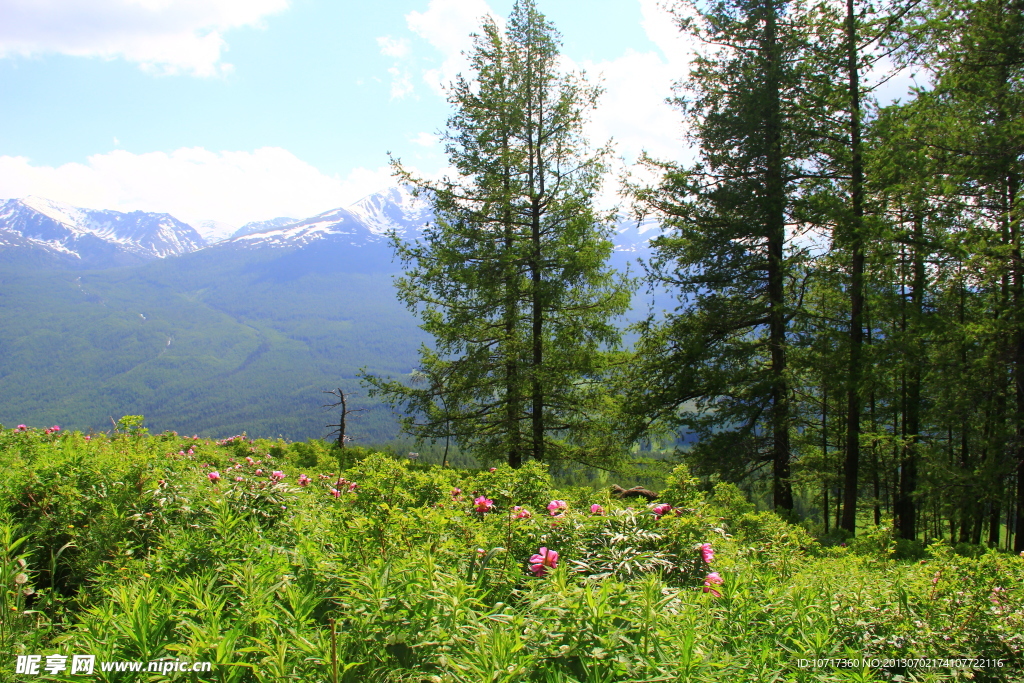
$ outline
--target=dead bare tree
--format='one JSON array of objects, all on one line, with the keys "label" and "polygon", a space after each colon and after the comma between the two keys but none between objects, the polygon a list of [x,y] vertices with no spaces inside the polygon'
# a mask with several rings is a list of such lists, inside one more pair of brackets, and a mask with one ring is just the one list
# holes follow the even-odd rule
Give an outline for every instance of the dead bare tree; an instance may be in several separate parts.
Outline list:
[{"label": "dead bare tree", "polygon": [[339,423],[335,424],[328,424],[327,427],[334,427],[336,428],[327,435],[330,436],[337,434],[337,444],[339,448],[344,448],[347,441],[352,439],[346,435],[346,419],[349,414],[357,412],[362,412],[366,408],[352,409],[347,408],[347,400],[353,394],[347,394],[339,387],[339,389],[321,392],[337,397],[339,400],[332,403],[324,404],[322,407],[332,409],[340,406],[341,410]]}]

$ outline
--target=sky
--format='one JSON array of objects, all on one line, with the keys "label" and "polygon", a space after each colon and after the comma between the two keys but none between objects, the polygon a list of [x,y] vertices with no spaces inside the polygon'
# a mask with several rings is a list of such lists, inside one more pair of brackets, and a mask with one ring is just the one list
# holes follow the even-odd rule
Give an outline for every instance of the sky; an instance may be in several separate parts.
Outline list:
[{"label": "sky", "polygon": [[[388,164],[389,152],[423,176],[442,174],[447,165],[438,137],[452,111],[444,88],[469,68],[462,53],[471,47],[470,35],[488,13],[502,23],[514,0],[392,0],[376,3],[346,0],[0,0],[0,199],[36,195],[86,208],[166,212],[188,222],[217,221],[234,226],[280,216],[303,218],[350,203],[394,184]],[[596,147],[612,139],[619,162],[602,200],[606,208],[616,202],[617,177],[631,168],[641,151],[677,162],[692,158],[680,114],[667,103],[674,82],[686,77],[694,40],[680,33],[660,0],[537,0],[538,7],[562,34],[562,66],[600,82],[606,90],[585,131]],[[886,87],[905,92],[906,84],[898,80]]]}]

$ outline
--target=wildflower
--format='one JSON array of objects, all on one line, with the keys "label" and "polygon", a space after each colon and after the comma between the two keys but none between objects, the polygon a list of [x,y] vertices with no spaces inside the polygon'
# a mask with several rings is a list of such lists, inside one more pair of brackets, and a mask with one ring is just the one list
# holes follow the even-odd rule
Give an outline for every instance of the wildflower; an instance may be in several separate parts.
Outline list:
[{"label": "wildflower", "polygon": [[250,456],[246,456],[245,461],[250,465],[254,465],[255,463],[254,459]]},{"label": "wildflower", "polygon": [[86,435],[84,438],[85,441],[91,441],[91,437],[90,435]]},{"label": "wildflower", "polygon": [[705,564],[709,564],[713,561],[714,557],[714,552],[712,547],[710,543],[705,543],[700,546],[700,552],[702,559]]},{"label": "wildflower", "polygon": [[307,486],[311,480],[308,476],[304,474],[300,474],[298,480],[298,484],[303,487]]},{"label": "wildflower", "polygon": [[208,474],[210,481],[215,483],[220,480],[221,477],[218,471],[213,471]]},{"label": "wildflower", "polygon": [[601,505],[594,503],[596,504],[592,504],[590,509],[592,515],[604,515],[605,511]]},{"label": "wildflower", "polygon": [[263,470],[258,468],[255,472],[255,475],[259,476],[263,474]]},{"label": "wildflower", "polygon": [[29,428],[24,424],[20,424],[16,427],[18,431],[25,431]]},{"label": "wildflower", "polygon": [[566,502],[562,500],[553,500],[546,506],[552,516],[563,514],[560,512],[566,510],[568,507]]},{"label": "wildflower", "polygon": [[490,469],[489,467],[489,472],[495,472],[497,468],[495,467],[491,467]]},{"label": "wildflower", "polygon": [[663,516],[667,514],[672,510],[672,506],[666,503],[656,505],[651,509],[655,516],[655,519],[659,519]]},{"label": "wildflower", "polygon": [[60,431],[60,427],[56,425],[55,425],[51,427],[50,430],[51,431],[55,433]]},{"label": "wildflower", "polygon": [[452,489],[451,494],[453,498],[458,496],[461,495],[461,489],[456,487]]},{"label": "wildflower", "polygon": [[284,479],[286,475],[281,471],[273,471],[270,476],[271,479],[278,482]]},{"label": "wildflower", "polygon": [[354,482],[349,482],[349,492],[354,492],[358,488],[358,484]]},{"label": "wildflower", "polygon": [[524,519],[532,517],[532,513],[528,510],[519,506],[515,506],[513,509],[513,513],[514,518],[519,519]]},{"label": "wildflower", "polygon": [[716,597],[722,597],[721,593],[712,586],[714,586],[723,584],[723,578],[716,572],[711,572],[705,577],[703,592],[710,593]]},{"label": "wildflower", "polygon": [[236,476],[235,479],[235,481],[239,482],[244,481],[244,478],[241,476]]},{"label": "wildflower", "polygon": [[545,576],[549,568],[553,568],[557,567],[558,555],[557,551],[549,550],[545,547],[541,547],[538,554],[533,555],[529,560],[530,564],[530,569],[536,576],[541,577]]},{"label": "wildflower", "polygon": [[474,500],[475,509],[482,514],[491,511],[494,506],[493,501],[483,496],[480,496]]}]

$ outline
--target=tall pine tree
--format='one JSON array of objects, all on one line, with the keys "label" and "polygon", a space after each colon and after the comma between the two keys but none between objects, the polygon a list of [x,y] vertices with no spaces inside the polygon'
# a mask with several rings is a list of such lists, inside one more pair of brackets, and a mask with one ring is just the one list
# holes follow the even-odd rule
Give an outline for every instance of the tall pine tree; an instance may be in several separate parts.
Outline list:
[{"label": "tall pine tree", "polygon": [[600,91],[576,76],[558,71],[558,34],[530,0],[518,0],[504,32],[488,17],[470,55],[472,79],[460,77],[449,96],[455,109],[445,137],[448,156],[459,176],[434,182],[414,177],[396,161],[396,174],[431,199],[436,219],[419,242],[409,244],[395,238],[397,253],[409,269],[397,283],[400,298],[424,320],[422,327],[435,338],[435,348],[421,349],[421,373],[436,379],[423,389],[397,381],[367,376],[372,393],[409,412],[403,423],[406,430],[421,437],[454,436],[460,445],[485,459],[504,459],[515,468],[528,456],[541,460],[566,459],[591,463],[608,461],[616,455],[615,441],[605,435],[603,379],[607,372],[608,352],[620,339],[612,319],[628,309],[630,284],[606,266],[611,250],[609,219],[595,211],[592,202],[601,182],[607,149],[591,152],[582,133],[586,112],[594,107]]}]

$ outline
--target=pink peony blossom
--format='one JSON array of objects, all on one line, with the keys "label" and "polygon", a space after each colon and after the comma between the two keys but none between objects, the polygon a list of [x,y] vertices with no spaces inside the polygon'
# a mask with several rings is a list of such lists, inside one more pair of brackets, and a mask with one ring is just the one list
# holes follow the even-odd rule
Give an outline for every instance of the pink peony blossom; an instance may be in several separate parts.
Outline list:
[{"label": "pink peony blossom", "polygon": [[258,476],[263,474],[263,470],[262,469],[258,469],[255,471],[255,475],[259,475]]},{"label": "pink peony blossom", "polygon": [[341,492],[335,488],[330,488],[330,493],[333,497],[337,498],[339,497]]},{"label": "pink peony blossom", "polygon": [[221,477],[218,471],[213,471],[208,474],[208,478],[209,478],[211,482],[215,482],[219,481]]},{"label": "pink peony blossom", "polygon": [[55,425],[50,428],[50,430],[53,432],[59,432],[61,428],[59,426]]},{"label": "pink peony blossom", "polygon": [[245,461],[250,465],[254,465],[255,463],[254,459],[250,456],[246,456]]},{"label": "pink peony blossom", "polygon": [[462,492],[461,489],[456,487],[452,489],[451,494],[453,498],[460,496]]},{"label": "pink peony blossom", "polygon": [[604,515],[605,511],[602,505],[596,504],[592,504],[590,509],[592,515]]},{"label": "pink peony blossom", "polygon": [[309,477],[303,473],[299,476],[298,480],[298,484],[303,487],[307,486],[311,481]]},{"label": "pink peony blossom", "polygon": [[348,484],[348,488],[349,492],[354,492],[358,488],[358,484],[354,482],[349,482]]},{"label": "pink peony blossom", "polygon": [[711,572],[706,577],[704,583],[703,592],[710,593],[716,597],[722,597],[722,594],[714,588],[714,586],[723,584],[723,580],[717,572]]},{"label": "pink peony blossom", "polygon": [[24,431],[28,429],[27,425],[23,424],[19,424],[17,427],[18,432],[19,431]]},{"label": "pink peony blossom", "polygon": [[474,500],[474,503],[476,511],[482,513],[490,512],[494,506],[493,500],[487,498],[482,495]]},{"label": "pink peony blossom", "polygon": [[279,482],[285,478],[285,473],[281,471],[273,471],[270,476],[270,478],[277,482]]},{"label": "pink peony blossom", "polygon": [[659,519],[663,516],[667,514],[672,510],[672,506],[666,503],[656,505],[651,509],[654,514],[656,519]]},{"label": "pink peony blossom", "polygon": [[700,546],[700,551],[702,559],[705,564],[709,564],[713,561],[714,557],[714,552],[712,547],[710,543],[705,543]]},{"label": "pink peony blossom", "polygon": [[519,506],[515,506],[513,509],[513,514],[514,518],[519,519],[524,519],[532,517],[532,513],[528,510]]},{"label": "pink peony blossom", "polygon": [[530,564],[530,569],[536,576],[541,577],[545,576],[549,568],[553,568],[557,567],[558,555],[557,551],[549,550],[545,547],[541,547],[538,554],[533,555],[529,560]]},{"label": "pink peony blossom", "polygon": [[235,481],[239,482],[244,481],[244,478],[241,476],[236,476],[235,479]]},{"label": "pink peony blossom", "polygon": [[488,471],[494,473],[492,472],[496,472],[497,467],[490,467]]},{"label": "pink peony blossom", "polygon": [[90,435],[86,435],[84,438],[85,441],[91,441],[91,437]]},{"label": "pink peony blossom", "polygon": [[562,500],[553,500],[546,506],[552,516],[563,514],[560,512],[566,510],[568,507],[566,502]]}]

